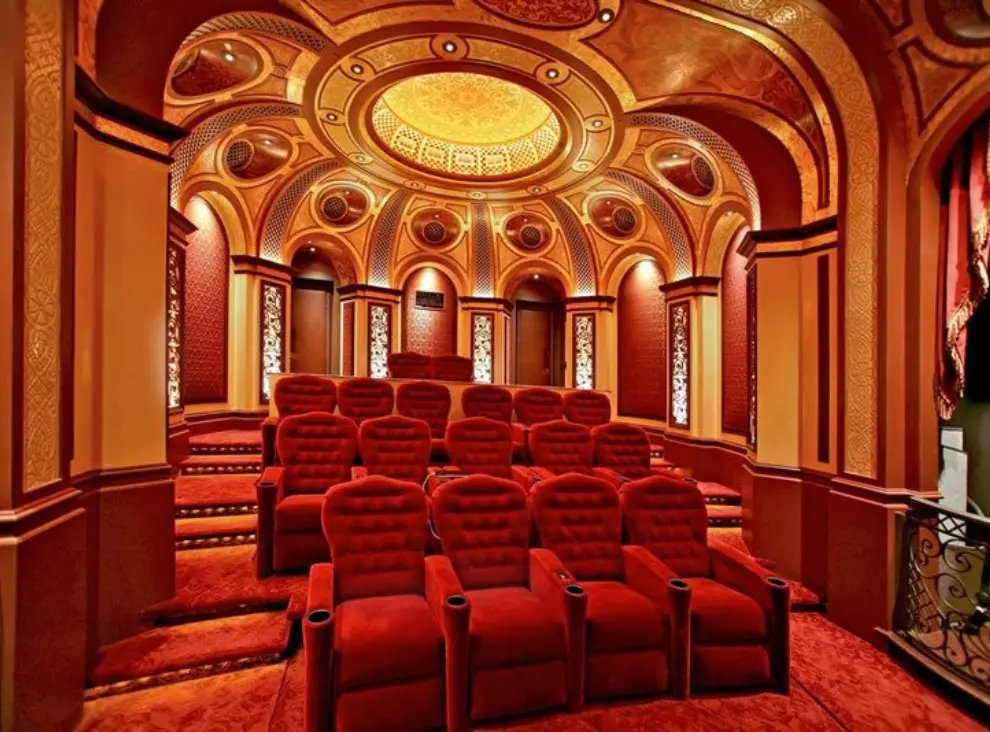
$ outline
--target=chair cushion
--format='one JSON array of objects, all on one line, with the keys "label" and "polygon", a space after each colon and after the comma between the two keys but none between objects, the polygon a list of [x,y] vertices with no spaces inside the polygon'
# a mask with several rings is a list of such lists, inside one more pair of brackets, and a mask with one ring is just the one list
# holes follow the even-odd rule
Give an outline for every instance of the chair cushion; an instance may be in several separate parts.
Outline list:
[{"label": "chair cushion", "polygon": [[647,598],[621,583],[612,581],[594,581],[581,583],[587,594],[588,652],[631,650],[666,646],[667,629],[669,622],[667,616]]},{"label": "chair cushion", "polygon": [[423,678],[442,674],[444,669],[444,648],[443,637],[424,598],[417,595],[392,595],[351,600],[338,605],[335,614],[334,637],[334,661],[337,665],[337,677],[340,690],[375,684],[383,684]]},{"label": "chair cushion", "polygon": [[324,494],[298,494],[285,497],[276,507],[275,514],[275,529],[277,533],[293,533],[316,532],[322,534],[321,519],[324,498]]},{"label": "chair cushion", "polygon": [[727,586],[707,578],[687,578],[687,582],[692,590],[691,610],[692,614],[692,642],[704,645],[724,645],[744,643],[757,643],[766,639],[767,634],[765,614],[757,602],[751,598]]},{"label": "chair cushion", "polygon": [[564,627],[554,617],[546,606],[527,588],[507,587],[468,591],[467,595],[470,601],[470,660],[472,668],[491,668],[533,663],[565,658]]}]

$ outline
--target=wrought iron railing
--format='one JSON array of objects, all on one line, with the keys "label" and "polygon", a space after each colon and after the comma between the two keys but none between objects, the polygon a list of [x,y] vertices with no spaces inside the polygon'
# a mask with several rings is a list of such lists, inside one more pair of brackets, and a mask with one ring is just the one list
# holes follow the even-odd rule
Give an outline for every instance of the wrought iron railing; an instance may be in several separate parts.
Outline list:
[{"label": "wrought iron railing", "polygon": [[990,693],[990,551],[990,519],[946,508],[927,500],[912,499],[904,526],[900,583],[895,616],[895,632],[907,644],[942,669],[951,673],[972,691],[981,695]]}]

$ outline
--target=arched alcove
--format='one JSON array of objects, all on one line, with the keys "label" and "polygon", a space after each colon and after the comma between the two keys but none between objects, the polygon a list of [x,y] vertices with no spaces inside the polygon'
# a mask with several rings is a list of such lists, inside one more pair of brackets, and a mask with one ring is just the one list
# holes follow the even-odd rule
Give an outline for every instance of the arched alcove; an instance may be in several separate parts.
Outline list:
[{"label": "arched alcove", "polygon": [[425,266],[411,272],[404,281],[402,303],[402,350],[433,356],[457,354],[458,293],[452,280],[439,267]]},{"label": "arched alcove", "polygon": [[665,420],[667,415],[667,353],[666,298],[659,288],[665,282],[658,263],[652,259],[645,259],[630,267],[619,285],[616,305],[618,338],[617,349],[618,392],[617,404],[619,416]]},{"label": "arched alcove", "polygon": [[566,359],[564,352],[566,318],[564,305],[565,293],[564,285],[555,276],[535,272],[518,281],[509,292],[509,298],[513,305],[513,327],[511,371],[511,383],[542,386],[564,386]]},{"label": "arched alcove", "polygon": [[291,372],[302,373],[331,374],[337,372],[336,365],[339,361],[338,350],[339,317],[337,303],[337,290],[340,284],[340,278],[331,252],[324,246],[314,242],[296,249],[291,262],[294,272],[292,290],[290,348],[289,364]]},{"label": "arched alcove", "polygon": [[743,226],[735,236],[726,251],[722,267],[720,295],[721,303],[721,328],[722,348],[721,383],[722,397],[721,426],[722,432],[745,436],[749,435],[749,381],[748,348],[749,338],[747,258],[738,252],[738,247],[748,230]]}]

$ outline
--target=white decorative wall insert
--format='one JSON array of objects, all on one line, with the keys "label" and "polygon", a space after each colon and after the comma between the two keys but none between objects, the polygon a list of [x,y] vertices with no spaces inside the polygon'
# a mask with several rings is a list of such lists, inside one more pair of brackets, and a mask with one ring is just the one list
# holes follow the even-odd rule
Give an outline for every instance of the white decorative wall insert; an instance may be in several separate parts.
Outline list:
[{"label": "white decorative wall insert", "polygon": [[277,284],[263,282],[261,291],[262,311],[262,398],[266,403],[271,397],[271,388],[270,375],[285,372],[285,287]]},{"label": "white decorative wall insert", "polygon": [[490,384],[493,380],[493,334],[494,316],[490,314],[474,314],[472,330],[473,336],[473,351],[472,355],[474,367],[473,378],[476,383]]},{"label": "white decorative wall insert", "polygon": [[390,309],[387,305],[370,304],[369,350],[369,375],[374,378],[388,378],[387,360],[389,351]]},{"label": "white decorative wall insert", "polygon": [[688,303],[679,303],[671,306],[671,408],[672,424],[681,427],[688,427],[690,410],[689,397],[689,382],[690,316]]},{"label": "white decorative wall insert", "polygon": [[575,388],[580,389],[594,389],[594,343],[595,337],[594,314],[574,315],[574,340],[575,362],[574,370]]}]

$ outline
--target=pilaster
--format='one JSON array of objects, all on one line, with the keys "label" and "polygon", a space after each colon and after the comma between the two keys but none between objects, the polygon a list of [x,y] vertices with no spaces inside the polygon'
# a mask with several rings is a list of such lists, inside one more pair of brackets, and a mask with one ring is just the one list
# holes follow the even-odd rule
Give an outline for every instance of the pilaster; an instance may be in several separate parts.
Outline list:
[{"label": "pilaster", "polygon": [[469,337],[469,354],[474,363],[474,377],[476,382],[502,384],[507,383],[508,369],[507,357],[509,350],[507,346],[511,328],[512,302],[498,298],[460,297],[460,304]]},{"label": "pilaster", "polygon": [[387,356],[398,348],[401,325],[400,314],[401,290],[362,284],[346,285],[339,289],[341,307],[342,337],[345,341],[341,348],[346,368],[348,348],[347,341],[352,340],[354,373],[348,375],[387,378]]}]

